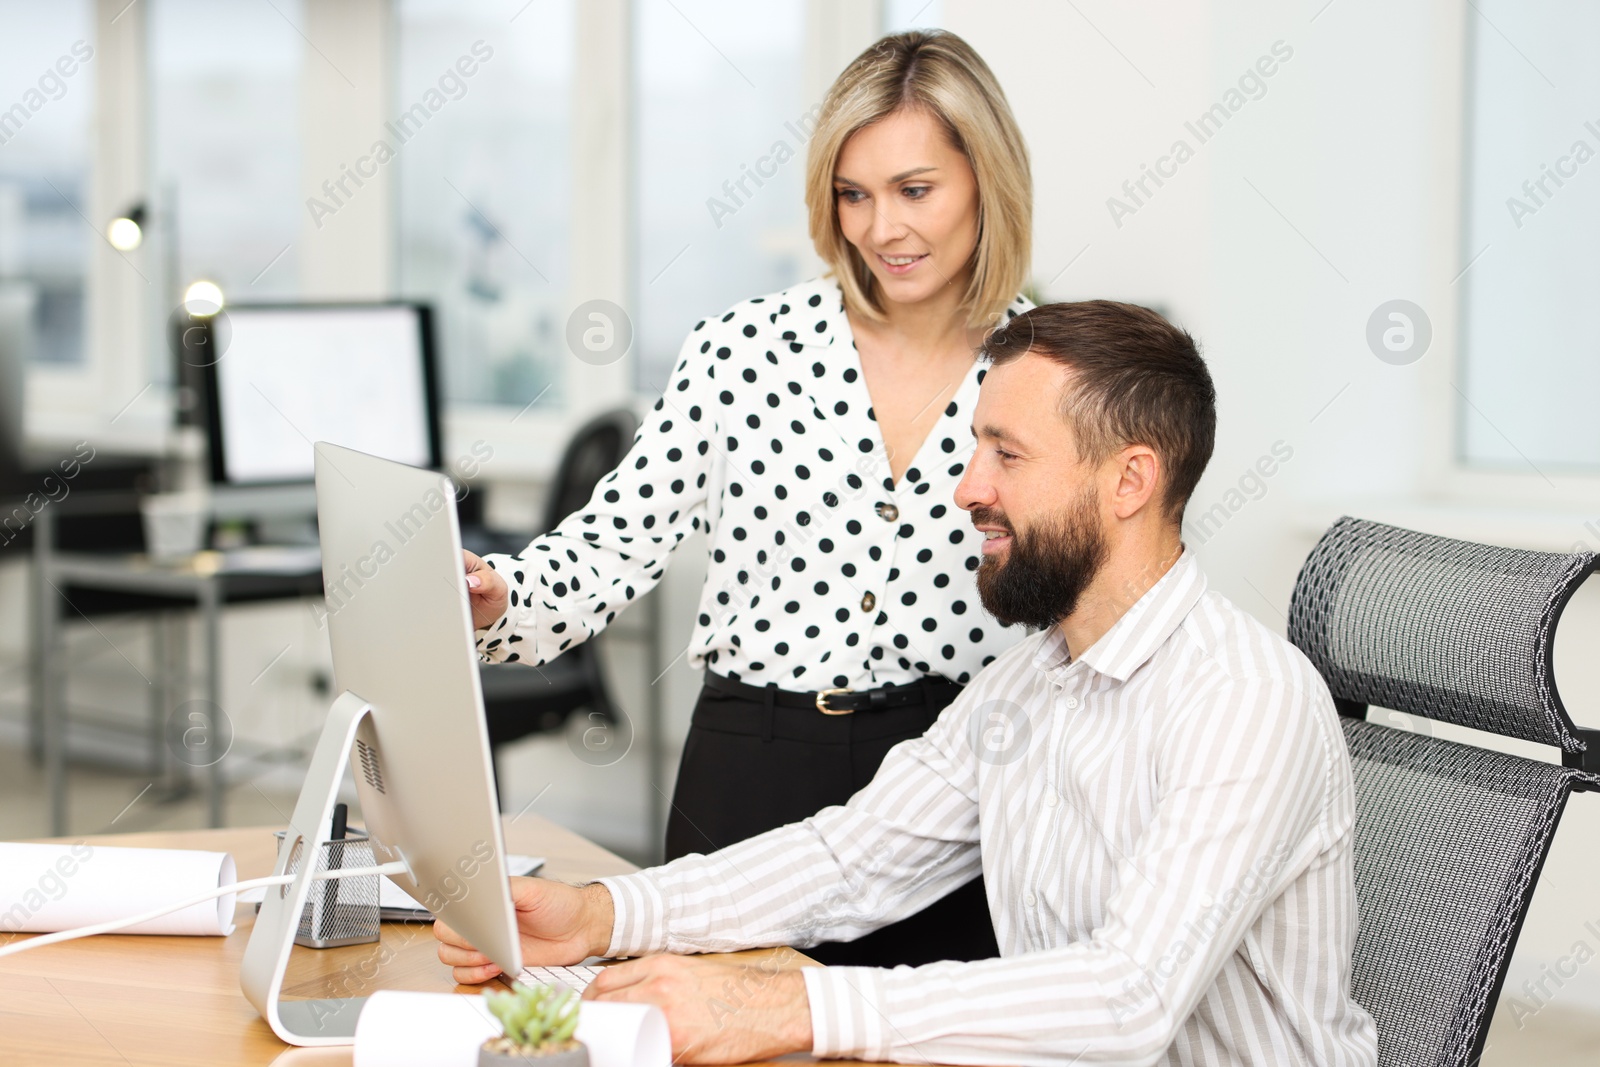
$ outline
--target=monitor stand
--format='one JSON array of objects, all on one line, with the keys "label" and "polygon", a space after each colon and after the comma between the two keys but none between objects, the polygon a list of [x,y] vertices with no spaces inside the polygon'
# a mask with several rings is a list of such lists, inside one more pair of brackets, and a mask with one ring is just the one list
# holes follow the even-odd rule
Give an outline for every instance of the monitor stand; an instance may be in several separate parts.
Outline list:
[{"label": "monitor stand", "polygon": [[[316,863],[301,863],[292,884],[268,888],[241,964],[241,985],[248,1000],[283,1041],[300,1046],[353,1044],[357,1019],[366,997],[281,1000],[281,989],[299,923],[312,886]],[[300,855],[312,856],[329,840],[331,820],[339,786],[358,736],[367,745],[377,748],[369,703],[347,689],[333,701],[278,855],[273,874],[286,874],[300,845]]]}]

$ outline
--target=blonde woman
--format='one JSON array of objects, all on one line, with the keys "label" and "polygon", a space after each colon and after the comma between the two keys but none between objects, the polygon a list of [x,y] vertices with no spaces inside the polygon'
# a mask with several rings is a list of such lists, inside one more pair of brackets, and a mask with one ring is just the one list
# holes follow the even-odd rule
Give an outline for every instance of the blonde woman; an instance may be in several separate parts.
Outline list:
[{"label": "blonde woman", "polygon": [[[806,192],[811,234],[828,274],[740,304],[693,327],[671,379],[624,462],[601,482],[588,506],[515,556],[467,557],[480,650],[487,661],[541,664],[598,632],[660,579],[675,547],[704,525],[711,555],[688,660],[707,673],[683,754],[667,834],[667,858],[711,851],[841,803],[870,780],[892,745],[923,733],[967,681],[1018,638],[982,610],[974,584],[981,539],[951,498],[973,449],[969,423],[983,373],[975,356],[985,332],[1032,305],[1019,294],[1031,258],[1031,181],[1026,148],[997,80],[969,44],[946,32],[911,32],[883,38],[851,63],[829,91],[808,150]],[[980,879],[914,917],[853,942],[811,950],[823,962],[886,966],[998,955]]]}]

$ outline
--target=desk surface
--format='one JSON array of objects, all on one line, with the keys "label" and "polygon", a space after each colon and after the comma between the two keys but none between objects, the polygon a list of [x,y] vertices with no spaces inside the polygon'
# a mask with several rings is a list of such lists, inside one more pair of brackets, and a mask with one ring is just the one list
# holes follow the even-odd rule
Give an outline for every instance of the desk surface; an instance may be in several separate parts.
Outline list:
[{"label": "desk surface", "polygon": [[[290,1049],[277,1038],[240,993],[239,968],[254,919],[253,905],[239,906],[236,932],[227,938],[201,937],[104,936],[63,943],[0,961],[0,1064],[219,1065],[278,1063],[281,1067],[350,1064],[350,1048]],[[383,988],[476,994],[480,987],[457,986],[437,959],[429,925],[385,923],[380,943],[318,951],[296,948],[283,989],[291,997],[355,996]],[[630,863],[537,815],[505,819],[507,850],[547,858],[542,874],[555,879],[578,880],[632,871]],[[271,874],[276,844],[269,828],[96,836],[90,843],[130,847],[187,848],[232,852],[241,880]]]}]

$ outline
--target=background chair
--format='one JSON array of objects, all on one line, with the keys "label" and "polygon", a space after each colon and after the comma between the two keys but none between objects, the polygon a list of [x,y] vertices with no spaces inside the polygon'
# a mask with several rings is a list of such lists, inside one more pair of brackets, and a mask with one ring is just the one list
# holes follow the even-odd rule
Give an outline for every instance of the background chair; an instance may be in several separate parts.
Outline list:
[{"label": "background chair", "polygon": [[[1293,591],[1287,633],[1326,679],[1339,709],[1355,772],[1355,873],[1360,915],[1353,967],[1353,994],[1376,1020],[1381,1064],[1468,1065],[1480,1058],[1506,970],[1556,827],[1571,791],[1600,789],[1600,731],[1575,728],[1557,694],[1551,666],[1555,627],[1568,600],[1596,566],[1595,554],[1556,554],[1477,545],[1345,517],[1330,527],[1308,557]],[[1368,705],[1552,746],[1563,752],[1562,767],[1365,722]]]},{"label": "background chair", "polygon": [[[580,643],[539,668],[517,664],[484,666],[480,672],[491,751],[497,762],[500,747],[535,733],[562,730],[570,714],[583,709],[612,723],[618,716],[603,675],[595,642]],[[599,481],[619,464],[633,442],[638,423],[631,410],[619,409],[595,417],[577,429],[562,455],[546,506],[543,530],[548,531],[587,503]],[[527,543],[525,538],[509,551],[520,551]]]}]

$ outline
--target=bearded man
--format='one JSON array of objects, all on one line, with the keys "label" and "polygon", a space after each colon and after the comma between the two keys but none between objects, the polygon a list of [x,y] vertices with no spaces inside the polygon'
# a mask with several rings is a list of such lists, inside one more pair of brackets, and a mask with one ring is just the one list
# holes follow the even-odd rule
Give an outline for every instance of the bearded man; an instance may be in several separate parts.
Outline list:
[{"label": "bearded man", "polygon": [[[1210,458],[1215,434],[1215,387],[1191,337],[1149,309],[1104,301],[1038,306],[993,333],[973,427],[978,446],[955,496],[985,538],[977,582],[983,604],[997,619],[1038,629],[980,673],[926,734],[894,748],[871,783],[843,805],[719,851],[582,887],[514,879],[524,956],[532,964],[571,964],[591,955],[647,957],[603,969],[586,998],[655,1003],[666,1011],[677,1058],[691,1062],[739,1062],[796,1052],[906,1062],[1040,1064],[1375,1064],[1374,1022],[1349,993],[1357,914],[1353,879],[1351,766],[1324,682],[1297,650],[1213,591],[1180,536],[1183,510]],[[851,939],[921,910],[983,871],[1000,957],[887,969],[836,967],[770,971],[685,954]],[[440,956],[461,982],[484,982],[498,970],[451,930],[439,924]]]}]

